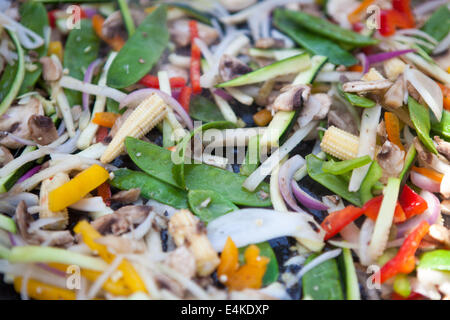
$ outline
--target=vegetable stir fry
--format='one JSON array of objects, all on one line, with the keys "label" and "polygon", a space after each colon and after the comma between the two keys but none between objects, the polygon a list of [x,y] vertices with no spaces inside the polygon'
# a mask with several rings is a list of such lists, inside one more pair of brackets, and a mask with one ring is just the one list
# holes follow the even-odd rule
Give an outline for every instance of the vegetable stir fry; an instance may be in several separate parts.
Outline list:
[{"label": "vegetable stir fry", "polygon": [[4,283],[24,299],[313,299],[317,300],[404,299],[450,299],[450,4],[449,0],[423,1],[397,0],[289,0],[103,1],[1,0],[0,5],[0,270]]}]

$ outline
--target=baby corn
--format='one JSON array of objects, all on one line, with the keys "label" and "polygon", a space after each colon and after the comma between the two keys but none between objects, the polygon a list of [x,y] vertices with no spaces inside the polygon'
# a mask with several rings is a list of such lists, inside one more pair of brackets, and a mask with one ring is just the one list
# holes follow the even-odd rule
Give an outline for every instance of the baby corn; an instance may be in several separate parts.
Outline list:
[{"label": "baby corn", "polygon": [[164,118],[167,113],[168,108],[164,101],[156,94],[152,94],[149,98],[146,99],[133,111],[120,128],[110,143],[100,159],[102,163],[109,163],[122,153],[125,147],[124,144],[126,137],[130,136],[139,139],[147,133]]},{"label": "baby corn", "polygon": [[205,228],[201,225],[200,220],[196,217],[188,210],[180,210],[172,216],[169,222],[169,232],[174,239],[176,245],[179,246],[186,245],[189,250],[191,251],[195,258],[197,267],[197,274],[201,276],[206,276],[212,273],[220,263],[220,260],[217,253],[213,248],[207,237]]}]

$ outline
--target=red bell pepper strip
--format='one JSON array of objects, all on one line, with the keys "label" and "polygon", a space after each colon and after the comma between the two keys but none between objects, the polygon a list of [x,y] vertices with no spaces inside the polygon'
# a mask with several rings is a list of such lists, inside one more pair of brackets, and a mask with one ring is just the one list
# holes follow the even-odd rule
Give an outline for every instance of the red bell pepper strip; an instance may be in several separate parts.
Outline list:
[{"label": "red bell pepper strip", "polygon": [[424,296],[416,292],[411,292],[411,294],[407,297],[406,298],[394,292],[393,292],[391,296],[391,299],[394,300],[424,300]]},{"label": "red bell pepper strip", "polygon": [[399,197],[399,202],[405,213],[407,220],[415,215],[423,213],[428,207],[427,202],[419,195],[406,185],[405,185]]},{"label": "red bell pepper strip", "polygon": [[190,87],[186,86],[181,89],[181,91],[178,100],[181,105],[185,110],[187,112],[189,112],[190,101],[192,93],[192,89]]},{"label": "red bell pepper strip", "polygon": [[381,10],[380,13],[380,27],[379,31],[381,35],[385,37],[391,36],[396,33],[395,32],[395,24],[391,17],[390,11],[386,10]]},{"label": "red bell pepper strip", "polygon": [[[408,236],[403,243],[401,247],[395,257],[388,261],[381,269],[378,273],[381,284],[382,283],[400,273],[409,274],[414,270],[415,266],[415,253],[419,246],[422,239],[428,232],[430,226],[427,221],[422,221],[419,226],[414,229]],[[379,278],[375,276],[374,278]]]},{"label": "red bell pepper strip", "polygon": [[101,197],[107,206],[110,206],[111,202],[111,191],[110,186],[108,182],[104,182],[104,183],[100,185],[97,189],[97,195]]},{"label": "red bell pepper strip", "polygon": [[101,126],[99,126],[99,127],[96,134],[96,143],[103,142],[108,135],[108,128]]},{"label": "red bell pepper strip", "polygon": [[55,13],[60,10],[50,10],[52,11],[48,11],[48,16],[49,24],[51,28],[55,28],[56,24],[56,18]]},{"label": "red bell pepper strip", "polygon": [[407,26],[402,27],[404,28],[414,28],[415,24],[414,16],[412,11],[411,8],[410,0],[393,0],[392,3],[393,9],[398,12],[402,14],[404,18],[403,19]]},{"label": "red bell pepper strip", "polygon": [[198,26],[196,20],[190,20],[189,23],[191,43],[191,52],[190,73],[191,85],[195,94],[201,93],[202,90],[200,84],[200,77],[201,57],[201,53],[200,49],[196,44],[194,40],[199,37],[198,34]]},{"label": "red bell pepper strip", "polygon": [[[138,82],[146,87],[159,89],[159,81],[157,76],[150,75],[146,75]],[[184,78],[180,77],[173,77],[169,79],[169,80],[171,88],[182,88],[187,85],[186,84],[186,80]]]},{"label": "red bell pepper strip", "polygon": [[345,208],[331,213],[325,218],[321,225],[324,230],[325,230],[326,234],[324,240],[327,240],[331,238],[341,231],[346,226],[358,218],[364,213],[363,209],[350,205]]},{"label": "red bell pepper strip", "polygon": [[[370,219],[375,221],[377,218],[381,205],[383,199],[383,195],[382,195],[375,197],[365,203],[363,207],[364,213]],[[398,223],[403,222],[406,220],[406,216],[404,211],[400,204],[397,201],[397,203],[394,214],[394,223]]]}]

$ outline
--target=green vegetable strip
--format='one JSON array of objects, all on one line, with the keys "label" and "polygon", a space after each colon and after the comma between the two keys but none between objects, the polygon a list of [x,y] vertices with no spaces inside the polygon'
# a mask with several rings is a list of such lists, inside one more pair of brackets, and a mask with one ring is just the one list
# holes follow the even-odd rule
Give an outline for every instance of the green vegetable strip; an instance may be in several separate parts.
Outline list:
[{"label": "green vegetable strip", "polygon": [[414,145],[412,143],[411,146],[409,148],[405,157],[404,166],[399,176],[400,180],[402,181],[406,174],[407,173],[414,162],[417,152]]},{"label": "green vegetable strip", "polygon": [[430,130],[431,126],[430,121],[430,116],[428,108],[427,108],[419,103],[410,96],[408,98],[408,106],[411,120],[416,130],[418,136],[421,141],[428,150],[437,155],[437,151],[433,141],[430,136]]},{"label": "green vegetable strip", "polygon": [[370,108],[375,106],[377,104],[372,100],[355,94],[344,92],[343,94],[346,99],[354,106],[365,108]]},{"label": "green vegetable strip", "polygon": [[435,119],[433,123],[432,122],[432,127],[431,129],[433,133],[437,134],[447,141],[450,141],[450,112],[446,110],[443,110],[443,112],[441,122],[437,122]]},{"label": "green vegetable strip", "polygon": [[330,173],[336,175],[340,175],[351,171],[356,168],[358,168],[370,163],[371,159],[368,155],[360,157],[354,159],[342,161],[328,161],[323,164],[322,169],[325,173]]},{"label": "green vegetable strip", "polygon": [[439,249],[441,250],[436,250],[429,252],[424,253],[420,259],[419,268],[439,270],[442,271],[450,271],[450,250],[445,250]]},{"label": "green vegetable strip", "polygon": [[18,57],[16,73],[13,77],[14,80],[11,83],[11,84],[5,87],[5,82],[9,83],[10,79],[5,79],[5,77],[10,77],[5,71],[0,82],[0,90],[2,93],[0,105],[0,115],[3,115],[7,110],[15,99],[16,98],[22,84],[25,76],[25,72],[24,51],[20,44],[19,40],[14,32],[7,29],[6,30],[14,44],[16,48]]},{"label": "green vegetable strip", "polygon": [[188,193],[188,203],[190,208],[195,215],[199,217],[201,221],[207,223],[229,212],[234,211],[240,209],[231,202],[231,201],[222,196],[221,194],[211,190],[190,190]]},{"label": "green vegetable strip", "polygon": [[259,143],[260,135],[255,136],[249,139],[247,151],[244,163],[241,165],[240,169],[240,173],[246,176],[248,176],[252,174],[257,168],[259,164],[260,160],[259,159]]},{"label": "green vegetable strip", "polygon": [[359,285],[353,260],[351,253],[351,250],[347,248],[343,248],[343,256],[345,268],[345,276],[346,290],[346,294],[347,300],[361,300],[360,290],[359,289]]},{"label": "green vegetable strip", "polygon": [[407,275],[405,274],[397,274],[395,278],[393,285],[393,288],[395,292],[405,298],[407,298],[411,293],[411,285]]},{"label": "green vegetable strip", "polygon": [[363,204],[364,204],[368,201],[373,198],[372,189],[382,176],[383,171],[382,170],[381,166],[379,165],[377,161],[373,161],[364,179],[361,184],[360,190],[359,191],[362,205]]},{"label": "green vegetable strip", "polygon": [[122,14],[123,19],[127,30],[130,37],[133,35],[135,31],[135,26],[128,5],[127,0],[118,0],[119,7]]},{"label": "green vegetable strip", "polygon": [[13,219],[5,215],[1,214],[0,215],[0,228],[10,232],[12,233],[16,233],[17,232],[17,228],[15,223]]},{"label": "green vegetable strip", "polygon": [[447,4],[445,4],[435,11],[432,15],[427,21],[421,29],[421,30],[425,32],[431,36],[439,42],[443,40],[447,36],[450,31],[450,10]]}]

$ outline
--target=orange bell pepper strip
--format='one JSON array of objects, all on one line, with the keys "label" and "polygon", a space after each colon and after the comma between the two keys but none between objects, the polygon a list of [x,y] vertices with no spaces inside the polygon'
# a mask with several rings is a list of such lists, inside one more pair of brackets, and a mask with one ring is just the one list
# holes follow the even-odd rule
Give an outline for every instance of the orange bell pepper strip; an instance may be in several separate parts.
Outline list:
[{"label": "orange bell pepper strip", "polygon": [[[408,236],[403,243],[401,247],[395,257],[388,261],[381,269],[378,273],[379,278],[381,283],[382,283],[400,273],[407,274],[411,273],[415,267],[415,253],[419,247],[420,243],[423,238],[428,232],[430,226],[427,221],[422,221]],[[376,275],[374,279],[378,278]]]},{"label": "orange bell pepper strip", "polygon": [[398,117],[393,113],[389,112],[385,112],[385,126],[389,141],[396,145],[403,151],[405,151],[405,149],[400,139],[400,123]]},{"label": "orange bell pepper strip", "polygon": [[266,109],[263,109],[257,112],[253,115],[253,119],[256,125],[262,127],[268,125],[268,124],[272,119],[273,117],[270,111]]},{"label": "orange bell pepper strip", "polygon": [[[441,84],[442,83],[437,82],[441,89],[443,94],[443,105],[445,110],[450,111],[450,88],[446,86]],[[448,70],[447,72],[450,72],[450,66]]]},{"label": "orange bell pepper strip", "polygon": [[[382,195],[375,197],[368,201],[364,204],[363,209],[365,215],[369,218],[374,221],[376,221],[381,205],[383,199],[383,195]],[[402,207],[399,202],[397,202],[394,213],[394,223],[400,223],[405,221],[406,219],[406,215]]]},{"label": "orange bell pepper strip", "polygon": [[108,38],[103,35],[102,29],[105,19],[100,15],[97,14],[92,17],[93,28],[98,37],[105,42],[115,51],[120,51],[120,49],[124,46],[125,42],[125,40],[118,35],[116,35],[112,38]]},{"label": "orange bell pepper strip", "polygon": [[[102,287],[104,290],[114,295],[121,296],[129,296],[132,292],[126,285],[122,277],[116,281],[114,281],[109,278],[103,283]],[[80,269],[81,275],[91,282],[95,282],[102,273],[97,271],[85,269]],[[49,263],[48,265],[53,268],[61,271],[66,272],[69,266],[65,264],[55,263]]]},{"label": "orange bell pepper strip", "polygon": [[349,71],[356,72],[363,72],[363,66],[361,65],[354,65],[349,67]]},{"label": "orange bell pepper strip", "polygon": [[[106,246],[96,242],[96,240],[102,237],[100,233],[95,229],[85,220],[78,223],[74,228],[74,232],[81,235],[85,243],[91,250],[95,252],[104,260],[108,263],[112,263],[115,258],[113,254],[109,252]],[[129,289],[133,292],[145,292],[147,291],[144,283],[137,272],[134,268],[130,262],[124,259],[117,268],[122,272],[124,281]]]},{"label": "orange bell pepper strip", "polygon": [[[34,299],[39,300],[76,300],[76,293],[70,290],[61,288],[44,283],[38,281],[33,279],[29,279],[27,283],[27,290],[28,296]],[[22,277],[14,277],[14,288],[17,292],[21,292],[22,286]]]},{"label": "orange bell pepper strip", "polygon": [[239,256],[238,249],[230,237],[228,237],[221,255],[220,263],[217,270],[217,274],[219,279],[223,276],[227,277],[237,271],[239,267],[238,256]]},{"label": "orange bell pepper strip", "polygon": [[410,169],[425,176],[437,182],[441,183],[444,175],[432,169],[423,167],[418,167],[414,166]]},{"label": "orange bell pepper strip", "polygon": [[110,206],[111,202],[111,197],[112,195],[110,186],[108,182],[104,182],[104,183],[100,185],[97,189],[97,195],[101,197],[107,206]]},{"label": "orange bell pepper strip", "polygon": [[60,211],[80,200],[90,192],[106,181],[109,177],[108,171],[102,167],[96,164],[95,164],[80,173],[68,182],[53,190],[49,194],[49,209],[54,212]]},{"label": "orange bell pepper strip", "polygon": [[352,24],[354,24],[360,21],[362,17],[366,12],[366,9],[375,1],[373,0],[365,0],[361,2],[361,3],[355,10],[348,15],[348,21]]},{"label": "orange bell pepper strip", "polygon": [[335,211],[329,214],[322,222],[321,226],[326,232],[324,240],[327,240],[333,237],[349,224],[358,218],[364,213],[363,209],[350,205],[341,210]]},{"label": "orange bell pepper strip", "polygon": [[92,121],[93,123],[104,127],[111,128],[112,128],[115,122],[120,115],[120,114],[115,113],[111,112],[96,112]]}]

